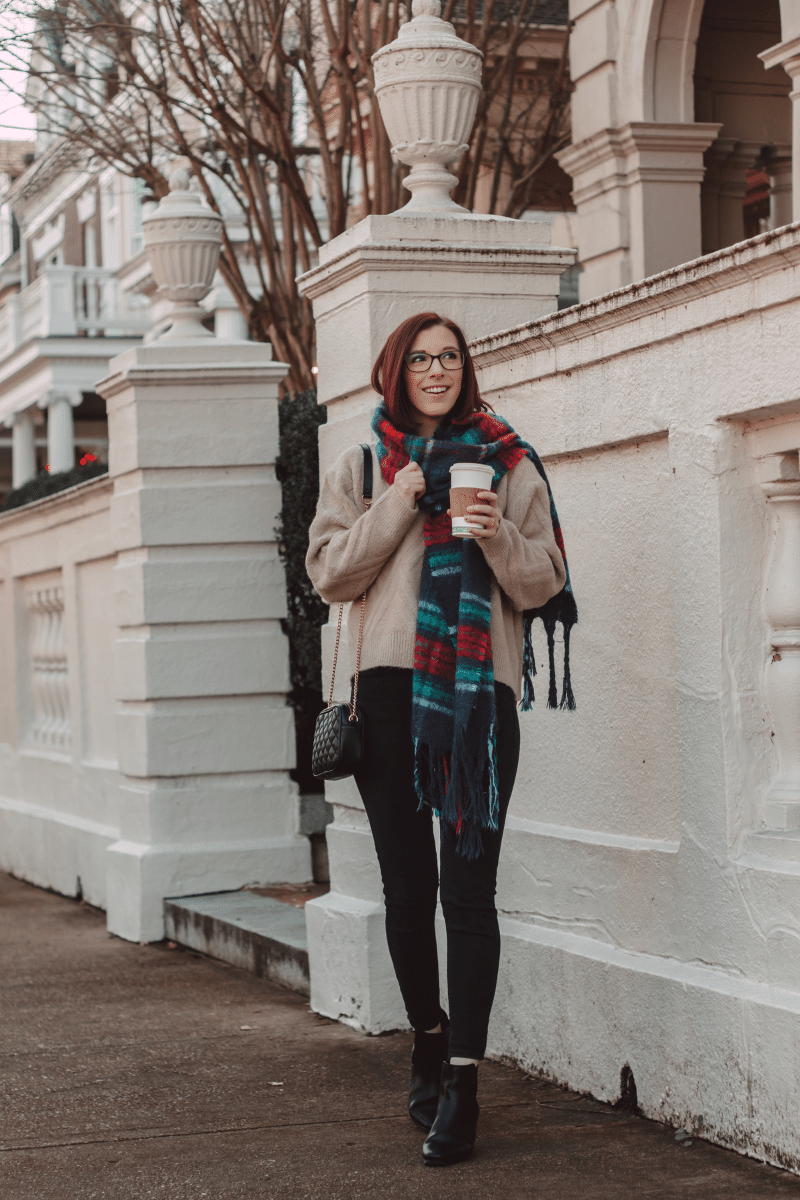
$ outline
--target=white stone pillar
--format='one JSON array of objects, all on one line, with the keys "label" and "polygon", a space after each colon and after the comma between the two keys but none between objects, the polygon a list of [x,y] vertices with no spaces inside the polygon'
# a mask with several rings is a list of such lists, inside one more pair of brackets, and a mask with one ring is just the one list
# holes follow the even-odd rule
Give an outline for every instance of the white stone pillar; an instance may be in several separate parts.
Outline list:
[{"label": "white stone pillar", "polygon": [[189,173],[179,168],[170,176],[170,193],[143,222],[145,243],[159,290],[173,301],[172,325],[165,337],[113,358],[107,378],[95,386],[108,403],[109,473],[115,484],[110,513],[117,557],[115,572],[115,687],[121,788],[120,837],[107,851],[108,929],[134,942],[164,937],[164,898],[236,889],[248,883],[308,880],[311,876],[310,843],[299,832],[297,788],[288,775],[295,762],[294,719],[285,699],[289,688],[288,644],[280,622],[286,614],[285,579],[274,536],[282,499],[274,468],[278,450],[278,389],[288,366],[272,362],[270,345],[213,338],[203,326],[201,302],[211,287],[219,255],[222,222],[189,187]]},{"label": "white stone pillar", "polygon": [[792,104],[792,221],[800,221],[800,35],[780,43],[764,51],[758,55],[767,70],[780,66],[792,79],[793,89],[789,97]]},{"label": "white stone pillar", "polygon": [[12,487],[17,488],[36,476],[35,429],[35,411],[29,408],[13,415],[10,421],[12,429]]},{"label": "white stone pillar", "polygon": [[164,935],[163,898],[235,889],[247,884],[311,879],[310,841],[299,835],[297,785],[288,778],[295,761],[294,720],[285,698],[289,687],[287,640],[280,623],[286,612],[285,579],[274,536],[282,495],[273,469],[278,449],[277,391],[288,367],[271,361],[271,348],[266,344],[166,338],[130,350],[111,361],[108,376],[96,386],[108,403],[109,471],[115,485],[110,514],[117,556],[114,594],[116,637],[114,670],[121,788],[120,839],[107,849],[108,929],[132,941],[159,940]]},{"label": "white stone pillar", "polygon": [[561,167],[573,177],[581,254],[580,300],[584,301],[698,257],[702,253],[700,187],[704,174],[703,154],[722,127],[718,124],[634,122],[600,131],[556,154]]},{"label": "white stone pillar", "polygon": [[40,403],[40,407],[46,407],[48,415],[47,424],[48,465],[51,474],[70,470],[75,466],[74,423],[72,409],[81,403],[81,394],[76,392],[50,391]]},{"label": "white stone pillar", "polygon": [[[405,318],[422,310],[438,311],[460,323],[471,339],[556,311],[560,274],[574,259],[572,250],[550,247],[548,225],[467,215],[443,216],[406,211],[402,214],[369,217],[320,249],[320,265],[300,280],[301,291],[311,297],[316,324],[319,400],[327,406],[328,422],[320,428],[320,459],[322,473],[345,446],[374,439],[368,423],[378,398],[369,385],[372,364],[387,336]],[[405,1015],[386,946],[381,882],[368,822],[352,779],[326,786],[326,797],[334,806],[334,822],[327,827],[331,893],[306,905],[313,1009],[373,1032],[404,1026]],[[323,632],[323,672],[329,672],[337,606],[332,606],[332,621]],[[352,667],[341,663],[341,646],[336,685],[344,689]]]},{"label": "white stone pillar", "polygon": [[765,587],[765,612],[771,627],[770,639],[771,651],[766,680],[780,770],[768,791],[763,808],[763,822],[769,829],[800,829],[800,483],[796,455],[786,456],[793,478],[783,478],[761,484],[772,511],[771,551]]},{"label": "white stone pillar", "polygon": [[[560,275],[574,260],[573,250],[549,246],[549,225],[473,215],[453,203],[449,194],[456,180],[445,168],[465,152],[479,89],[481,54],[458,38],[452,25],[439,19],[439,0],[413,0],[414,19],[403,26],[396,41],[374,55],[376,88],[395,157],[414,167],[406,182],[413,198],[400,213],[369,217],[321,248],[318,267],[299,279],[300,290],[312,300],[317,332],[318,399],[328,407],[328,422],[320,428],[320,464],[322,473],[343,448],[356,442],[374,440],[368,423],[378,399],[370,385],[371,366],[387,337],[407,316],[432,310],[457,321],[471,340],[556,311]],[[332,891],[306,906],[311,982],[311,1005],[318,1011],[373,1032],[404,1026],[405,1014],[386,945],[380,876],[366,815],[352,778],[326,786],[326,797],[334,806],[334,821],[327,829]],[[331,624],[323,633],[323,671],[330,679]],[[339,688],[345,688],[349,672],[340,650]]]}]

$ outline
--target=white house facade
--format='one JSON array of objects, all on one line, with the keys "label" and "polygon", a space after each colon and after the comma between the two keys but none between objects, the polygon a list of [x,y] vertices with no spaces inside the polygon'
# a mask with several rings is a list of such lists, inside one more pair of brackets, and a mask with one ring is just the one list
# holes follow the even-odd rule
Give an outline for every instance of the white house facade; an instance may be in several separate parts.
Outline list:
[{"label": "white house facade", "polygon": [[771,210],[765,224],[774,229],[799,216],[800,190],[797,93],[792,82],[799,69],[800,7],[795,0],[678,0],[571,0],[572,144],[558,155],[561,165],[573,179],[581,263],[580,298],[589,299],[745,239],[743,211],[748,170],[759,164],[769,177]]}]

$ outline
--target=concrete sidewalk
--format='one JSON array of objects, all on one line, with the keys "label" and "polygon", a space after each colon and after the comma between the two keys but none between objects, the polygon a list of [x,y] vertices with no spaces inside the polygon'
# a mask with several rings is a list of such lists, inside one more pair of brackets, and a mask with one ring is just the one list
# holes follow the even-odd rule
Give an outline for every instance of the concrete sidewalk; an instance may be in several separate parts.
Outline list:
[{"label": "concrete sidewalk", "polygon": [[668,1127],[625,1115],[492,1062],[481,1066],[479,1138],[471,1161],[440,1171],[422,1166],[420,1137],[403,1110],[411,1040],[407,1033],[371,1039],[310,1013],[304,998],[231,967],[164,944],[139,947],[108,936],[100,912],[0,875],[0,1197],[4,1200],[314,1200],[529,1197],[539,1200],[614,1200],[654,1197],[676,1200],[757,1200],[800,1196],[800,1179],[699,1141],[684,1149]]}]

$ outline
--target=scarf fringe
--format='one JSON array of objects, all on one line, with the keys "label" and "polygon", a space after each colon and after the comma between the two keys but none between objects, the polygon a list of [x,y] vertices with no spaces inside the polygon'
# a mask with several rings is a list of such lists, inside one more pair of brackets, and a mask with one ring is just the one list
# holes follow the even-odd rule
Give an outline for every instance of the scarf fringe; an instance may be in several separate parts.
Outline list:
[{"label": "scarf fringe", "polygon": [[570,664],[569,653],[571,626],[564,625],[564,653],[563,676],[563,687],[559,709],[573,711],[577,708],[571,685]]},{"label": "scarf fringe", "polygon": [[[535,698],[532,680],[537,673],[532,642],[532,626],[535,619],[541,619],[547,636],[549,679],[547,708],[574,711],[576,704],[571,682],[570,659],[570,632],[578,620],[577,607],[571,590],[568,586],[540,608],[525,613],[523,623],[523,692],[520,711],[530,711]],[[563,627],[564,651],[561,700],[558,699],[555,658],[555,630],[558,623]]]},{"label": "scarf fringe", "polygon": [[[442,821],[452,826],[457,837],[457,854],[469,860],[477,859],[483,851],[482,829],[497,830],[499,819],[499,790],[496,747],[496,726],[492,725],[485,750],[475,749],[466,732],[457,731],[451,755],[445,754],[415,737],[415,786],[419,802],[417,810],[428,804]],[[486,799],[488,788],[488,821]]]},{"label": "scarf fringe", "polygon": [[521,705],[521,712],[531,711],[535,698],[533,683],[533,678],[537,673],[532,640],[532,617],[525,615],[523,619],[523,666],[522,677],[523,689]]}]

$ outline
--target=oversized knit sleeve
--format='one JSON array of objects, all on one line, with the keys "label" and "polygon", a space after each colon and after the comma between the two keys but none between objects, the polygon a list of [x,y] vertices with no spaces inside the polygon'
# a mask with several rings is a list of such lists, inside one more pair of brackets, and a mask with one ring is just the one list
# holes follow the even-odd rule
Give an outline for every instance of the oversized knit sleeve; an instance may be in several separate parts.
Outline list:
[{"label": "oversized knit sleeve", "polygon": [[310,528],[306,568],[312,582],[326,603],[347,602],[357,599],[374,581],[420,514],[405,504],[394,488],[389,486],[366,512],[360,495],[363,484],[363,455],[358,445],[344,452],[325,475],[315,517]]},{"label": "oversized knit sleeve", "polygon": [[547,488],[532,462],[525,457],[504,478],[498,490],[498,506],[502,513],[498,530],[494,538],[477,540],[499,585],[517,611],[539,607],[560,591],[567,579],[563,559],[554,537]]}]

